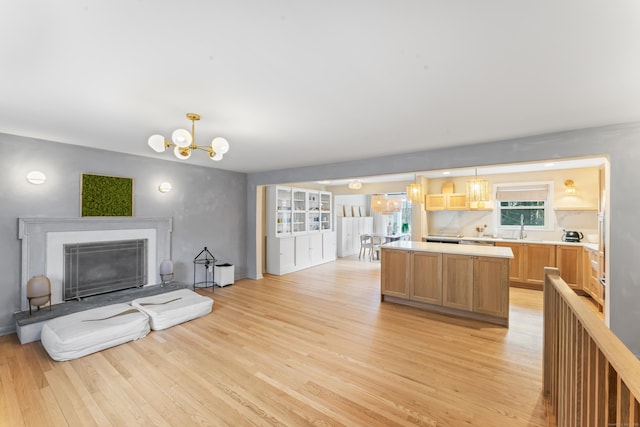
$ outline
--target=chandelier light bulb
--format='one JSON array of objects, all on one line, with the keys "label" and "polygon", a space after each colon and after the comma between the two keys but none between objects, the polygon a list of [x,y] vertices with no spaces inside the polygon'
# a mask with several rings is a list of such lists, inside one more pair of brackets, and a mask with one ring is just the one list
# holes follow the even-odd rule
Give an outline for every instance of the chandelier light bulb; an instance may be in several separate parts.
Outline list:
[{"label": "chandelier light bulb", "polygon": [[223,155],[227,153],[229,149],[229,144],[226,139],[225,139],[221,137],[217,137],[212,140],[212,141],[211,145],[214,151]]},{"label": "chandelier light bulb", "polygon": [[155,134],[157,135],[152,135],[148,140],[148,145],[155,151],[161,153],[159,152],[163,152],[166,150],[166,146],[164,137],[161,135]]},{"label": "chandelier light bulb", "polygon": [[190,132],[184,129],[176,129],[172,134],[172,140],[174,144],[178,147],[186,148],[190,146],[193,140],[192,136]]},{"label": "chandelier light bulb", "polygon": [[222,153],[218,153],[214,152],[213,155],[210,155],[211,160],[215,161],[219,161],[223,159],[223,155]]},{"label": "chandelier light bulb", "polygon": [[188,159],[191,155],[191,150],[187,147],[189,146],[185,147],[176,146],[174,149],[174,154],[178,159],[183,160],[184,160]]}]

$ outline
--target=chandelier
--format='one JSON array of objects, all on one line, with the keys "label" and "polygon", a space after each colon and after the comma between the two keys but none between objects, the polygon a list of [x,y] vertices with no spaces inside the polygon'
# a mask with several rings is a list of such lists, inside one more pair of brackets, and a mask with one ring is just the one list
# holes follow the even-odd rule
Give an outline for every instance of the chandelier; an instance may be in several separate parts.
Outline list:
[{"label": "chandelier", "polygon": [[174,154],[178,159],[185,160],[189,158],[193,150],[201,150],[207,152],[211,160],[218,161],[223,159],[223,155],[229,151],[229,145],[225,138],[215,137],[209,145],[197,145],[195,142],[195,121],[200,120],[200,115],[195,113],[186,113],[187,119],[192,121],[192,128],[191,132],[185,129],[178,129],[173,132],[171,137],[171,141],[169,141],[159,134],[153,135],[148,139],[148,145],[155,151],[160,153],[173,146],[174,148]]},{"label": "chandelier", "polygon": [[362,188],[362,183],[360,180],[356,179],[353,180],[348,183],[348,188],[354,190],[358,190]]},{"label": "chandelier", "polygon": [[402,207],[402,199],[398,197],[388,197],[385,195],[374,195],[371,199],[371,207],[372,211],[377,212],[383,215],[389,215],[401,211]]}]

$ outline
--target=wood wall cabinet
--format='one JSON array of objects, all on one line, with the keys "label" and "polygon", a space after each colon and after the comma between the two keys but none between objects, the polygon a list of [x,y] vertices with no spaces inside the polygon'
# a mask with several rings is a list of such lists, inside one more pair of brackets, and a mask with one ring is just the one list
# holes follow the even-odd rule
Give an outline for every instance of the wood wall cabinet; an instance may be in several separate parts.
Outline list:
[{"label": "wood wall cabinet", "polygon": [[582,290],[583,263],[583,247],[581,246],[558,245],[556,248],[556,264],[562,278],[569,286],[575,290]]},{"label": "wood wall cabinet", "polygon": [[443,299],[442,303],[444,306],[469,311],[473,310],[474,274],[473,276],[474,257],[466,255],[461,255],[443,254]]},{"label": "wood wall cabinet", "polygon": [[448,194],[427,194],[425,197],[425,210],[429,211],[444,210],[466,210],[467,208],[466,193],[450,193]]},{"label": "wood wall cabinet", "polygon": [[403,298],[409,298],[410,293],[411,273],[411,251],[395,250],[384,250],[384,256],[381,257],[381,291],[382,295],[386,295]]}]

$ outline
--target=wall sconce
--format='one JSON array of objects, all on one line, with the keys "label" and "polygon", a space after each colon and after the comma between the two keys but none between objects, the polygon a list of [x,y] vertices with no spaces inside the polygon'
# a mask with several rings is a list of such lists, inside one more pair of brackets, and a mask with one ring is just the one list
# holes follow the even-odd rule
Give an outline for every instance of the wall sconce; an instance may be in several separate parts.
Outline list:
[{"label": "wall sconce", "polygon": [[163,182],[158,186],[158,190],[162,193],[167,193],[171,191],[172,189],[172,185],[168,182]]},{"label": "wall sconce", "polygon": [[46,182],[46,176],[43,172],[39,171],[30,171],[26,176],[27,181],[31,183],[31,184],[38,185],[42,184]]},{"label": "wall sconce", "polygon": [[356,180],[352,180],[348,185],[348,188],[353,190],[357,190],[362,188],[362,183],[360,180],[354,179]]},{"label": "wall sconce", "polygon": [[565,193],[569,195],[575,195],[576,193],[576,188],[574,184],[574,181],[570,179],[569,179],[564,182],[565,188]]}]

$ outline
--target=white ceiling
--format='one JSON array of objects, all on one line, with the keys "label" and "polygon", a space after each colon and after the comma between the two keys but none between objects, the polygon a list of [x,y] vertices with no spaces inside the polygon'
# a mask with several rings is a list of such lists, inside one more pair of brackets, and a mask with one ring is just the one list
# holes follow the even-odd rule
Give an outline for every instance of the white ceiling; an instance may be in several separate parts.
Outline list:
[{"label": "white ceiling", "polygon": [[188,162],[236,171],[251,172],[318,164],[610,124],[640,121],[640,3],[636,0],[502,0],[328,1],[318,2],[283,0],[261,1],[48,0],[4,1],[0,13],[0,132],[172,160],[172,153],[156,154],[146,145],[147,138],[156,132],[168,137],[174,128],[191,126],[184,114],[194,111],[203,117],[196,125],[196,142],[206,144],[215,136],[224,136],[232,146],[221,162],[211,162],[204,153],[195,153]]}]

